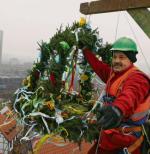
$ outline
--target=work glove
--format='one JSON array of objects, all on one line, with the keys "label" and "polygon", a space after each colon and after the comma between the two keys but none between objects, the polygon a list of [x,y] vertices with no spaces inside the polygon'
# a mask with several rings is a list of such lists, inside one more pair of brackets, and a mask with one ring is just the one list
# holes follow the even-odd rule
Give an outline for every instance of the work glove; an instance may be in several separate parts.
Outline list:
[{"label": "work glove", "polygon": [[113,106],[104,106],[100,108],[99,112],[100,118],[96,120],[98,120],[98,125],[103,129],[108,129],[115,128],[119,126],[122,120],[123,116],[122,112],[117,107]]}]

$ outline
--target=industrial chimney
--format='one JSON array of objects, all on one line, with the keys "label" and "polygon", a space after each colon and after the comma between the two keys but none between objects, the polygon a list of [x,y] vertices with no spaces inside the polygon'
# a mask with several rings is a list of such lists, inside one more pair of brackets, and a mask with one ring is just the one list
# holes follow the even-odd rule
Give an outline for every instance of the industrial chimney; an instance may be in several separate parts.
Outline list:
[{"label": "industrial chimney", "polygon": [[0,30],[0,64],[2,64],[2,50],[3,38],[3,31]]}]

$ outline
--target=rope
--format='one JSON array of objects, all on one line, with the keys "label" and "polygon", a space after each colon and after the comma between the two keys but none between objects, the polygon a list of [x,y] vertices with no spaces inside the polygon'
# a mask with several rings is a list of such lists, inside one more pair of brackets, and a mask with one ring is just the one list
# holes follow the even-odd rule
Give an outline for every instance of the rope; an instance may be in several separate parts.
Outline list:
[{"label": "rope", "polygon": [[150,141],[145,129],[144,125],[142,125],[143,132],[146,138],[149,145],[150,145]]},{"label": "rope", "polygon": [[[85,15],[86,22],[87,20],[89,24],[91,20],[91,13],[89,16]],[[90,8],[91,2],[88,2],[88,6],[89,10],[88,8],[88,15],[91,9]]]},{"label": "rope", "polygon": [[115,33],[115,40],[116,42],[118,32],[118,28],[119,24],[120,16],[121,11],[119,11],[118,15],[117,13],[118,17],[117,15],[117,21]]},{"label": "rope", "polygon": [[[114,35],[115,40],[113,41],[116,41],[118,32],[119,23],[121,11],[120,10],[118,14],[117,12],[117,19],[115,33],[115,37]],[[112,74],[113,67],[111,62],[111,70],[109,76],[113,75]],[[107,84],[107,88],[111,87],[110,86],[110,79]],[[118,8],[122,8],[121,7],[120,3],[121,5],[121,0],[120,1],[118,4]],[[112,53],[112,59],[114,57],[114,53]],[[108,93],[105,94],[108,96]]]},{"label": "rope", "polygon": [[[113,41],[116,41],[117,37],[119,24],[121,11],[119,11],[119,13],[117,15],[117,20],[115,32],[115,38],[114,36],[115,40]],[[97,154],[98,150],[98,147],[101,140],[101,137],[102,127],[99,134],[99,137],[97,145],[95,154]],[[111,69],[109,77],[110,75],[111,77],[112,73],[113,68],[112,70],[113,67],[111,62]],[[118,8],[120,8],[121,10],[121,6],[120,3],[121,5],[121,0],[120,0],[118,4]],[[110,80],[108,80],[107,87],[108,89],[110,86]],[[113,53],[112,58],[114,55]],[[105,94],[108,95],[108,93]]]},{"label": "rope", "polygon": [[[115,40],[114,40],[115,42],[117,38],[118,28],[119,24],[120,16],[121,11],[118,12],[120,13],[116,14],[118,15],[117,20],[115,34]],[[120,0],[118,4],[119,11],[121,9],[121,6],[122,0]]]},{"label": "rope", "polygon": [[[118,31],[118,29],[120,17],[120,12],[122,11],[119,11],[118,15],[117,13],[118,17],[117,15],[117,20],[115,32],[115,38],[114,36],[116,42]],[[111,62],[111,70],[109,76],[113,75],[112,74],[113,67]],[[110,85],[110,79],[107,84],[107,88],[109,89]],[[112,55],[112,59],[114,56],[114,52]],[[105,94],[108,96],[108,93]],[[120,8],[120,4],[119,2],[119,6]]]},{"label": "rope", "polygon": [[133,29],[131,25],[127,16],[128,15],[124,15],[128,23],[132,33],[133,33],[133,35],[140,49],[142,55],[144,59],[148,69],[150,72],[150,65],[149,65],[147,60],[146,57],[145,58],[143,51],[142,53],[142,49],[141,46],[139,42]]},{"label": "rope", "polygon": [[[99,132],[99,139],[98,139],[98,142],[96,148],[95,154],[97,154],[98,153],[98,147],[99,147],[99,144],[101,140],[101,132],[102,132],[102,128],[100,129],[100,132]],[[101,153],[99,152],[99,153]]]}]

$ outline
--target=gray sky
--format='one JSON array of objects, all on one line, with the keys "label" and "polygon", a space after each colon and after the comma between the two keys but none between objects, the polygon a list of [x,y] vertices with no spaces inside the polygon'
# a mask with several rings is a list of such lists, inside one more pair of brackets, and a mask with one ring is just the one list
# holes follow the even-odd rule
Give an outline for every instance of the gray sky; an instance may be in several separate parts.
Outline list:
[{"label": "gray sky", "polygon": [[[46,41],[53,36],[57,28],[59,28],[61,24],[65,25],[70,24],[76,20],[80,20],[80,17],[86,17],[79,12],[80,2],[88,2],[91,0],[0,0],[0,30],[4,30],[3,47],[3,59],[7,59],[15,57],[19,59],[24,62],[30,61],[34,61],[36,59],[38,51],[37,49],[38,47],[37,42],[40,42],[42,40]],[[145,71],[149,73],[150,71],[148,69],[142,54],[143,53],[147,60],[150,66],[150,40],[127,13],[123,11],[122,13],[117,12],[113,13],[109,13],[86,16],[87,19],[90,19],[91,24],[93,28],[99,27],[100,37],[103,37],[104,42],[108,42],[112,43],[115,39],[118,15],[120,18],[117,33],[117,38],[123,36],[127,36],[133,38],[137,42],[140,52],[138,56],[138,61],[137,65]],[[133,34],[132,29],[131,31],[130,24],[134,32]],[[136,35],[136,39],[134,35],[134,33]]]}]

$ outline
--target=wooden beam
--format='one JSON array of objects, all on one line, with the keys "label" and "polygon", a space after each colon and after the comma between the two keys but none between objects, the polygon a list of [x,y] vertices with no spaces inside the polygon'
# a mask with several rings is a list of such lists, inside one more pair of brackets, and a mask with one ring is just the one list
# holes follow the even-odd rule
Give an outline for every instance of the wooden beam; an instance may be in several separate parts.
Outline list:
[{"label": "wooden beam", "polygon": [[150,7],[150,0],[98,0],[100,1],[95,1],[83,3],[80,4],[80,12],[86,15],[91,14],[103,13],[108,12],[118,11],[131,9],[138,8],[146,8]]},{"label": "wooden beam", "polygon": [[131,9],[126,11],[130,14],[130,15],[136,22],[141,28],[150,39],[150,11],[148,9],[144,8],[139,8],[137,9]]}]

